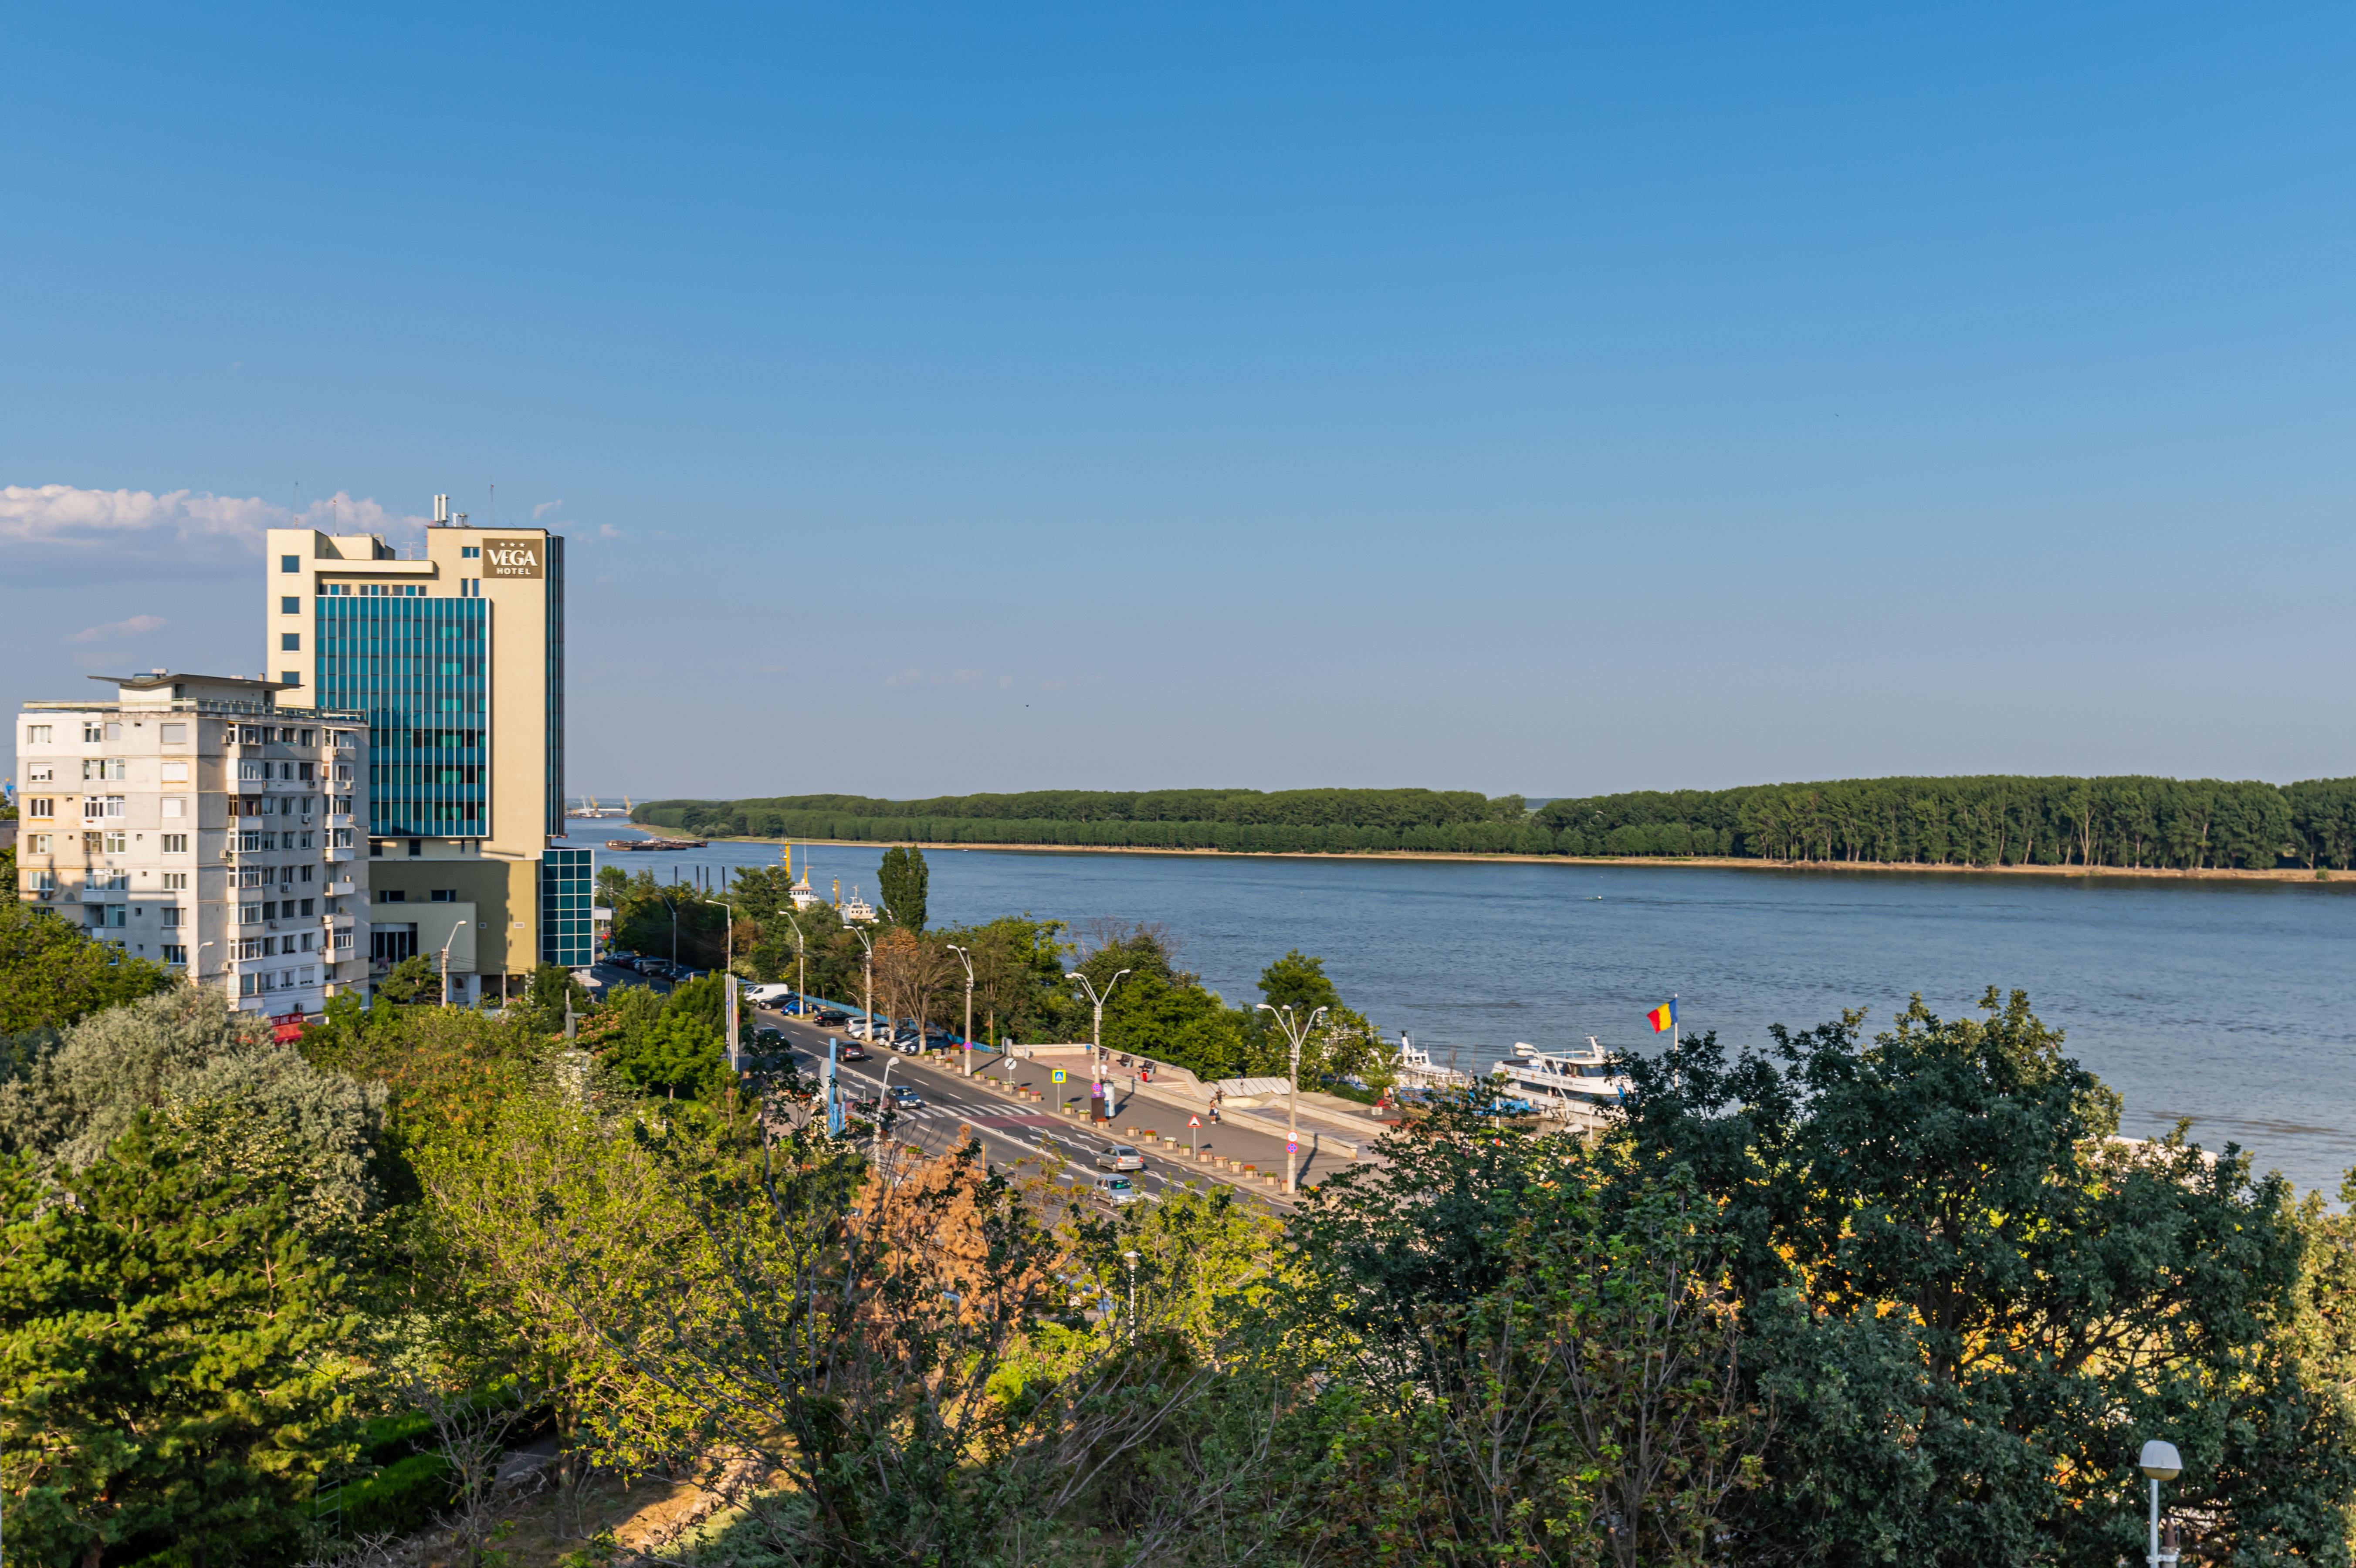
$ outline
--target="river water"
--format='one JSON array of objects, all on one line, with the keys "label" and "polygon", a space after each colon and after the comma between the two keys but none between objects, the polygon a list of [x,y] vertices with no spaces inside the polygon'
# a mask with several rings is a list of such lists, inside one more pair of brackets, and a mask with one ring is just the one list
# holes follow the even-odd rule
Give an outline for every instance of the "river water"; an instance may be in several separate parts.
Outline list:
[{"label": "river water", "polygon": [[[1596,1036],[1606,1047],[1646,1047],[1644,1011],[1676,994],[1686,1029],[1717,1029],[1725,1043],[1764,1042],[1770,1023],[1804,1029],[1861,1006],[1877,1029],[1917,990],[1941,1014],[1964,1012],[1989,985],[2027,990],[2041,1018],[2066,1029],[2068,1050],[2124,1095],[2124,1132],[2158,1134],[2186,1116],[2206,1147],[2237,1143],[2302,1186],[2334,1192],[2356,1149],[2356,881],[2312,884],[1362,859],[1286,859],[929,850],[931,923],[959,923],[1017,912],[1079,923],[1099,915],[1163,923],[1183,944],[1179,961],[1232,1002],[1255,999],[1258,970],[1290,947],[1322,957],[1344,998],[1395,1039],[1402,1029],[1440,1059],[1481,1072],[1519,1040],[1558,1050]],[[607,855],[602,842],[633,830],[576,824],[604,861],[669,875],[777,861],[776,846],[719,843],[699,851]],[[814,887],[874,894],[881,848],[808,848]]]}]

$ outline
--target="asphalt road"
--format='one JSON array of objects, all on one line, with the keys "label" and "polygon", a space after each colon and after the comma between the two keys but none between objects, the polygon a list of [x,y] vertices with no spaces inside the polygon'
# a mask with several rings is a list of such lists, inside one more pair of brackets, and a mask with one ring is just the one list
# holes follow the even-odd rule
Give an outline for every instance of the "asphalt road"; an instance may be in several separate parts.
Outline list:
[{"label": "asphalt road", "polygon": [[[948,1067],[876,1048],[865,1061],[838,1062],[837,1073],[852,1097],[877,1095],[887,1082],[916,1090],[925,1105],[900,1112],[886,1136],[927,1152],[940,1153],[958,1143],[960,1125],[970,1128],[993,1163],[1040,1165],[1053,1156],[1078,1168],[1062,1175],[1083,1181],[1099,1169],[1096,1157],[1119,1143],[1130,1143],[1145,1156],[1146,1169],[1126,1173],[1136,1189],[1153,1197],[1181,1186],[1234,1185],[1276,1207],[1288,1203],[1280,1190],[1256,1179],[1247,1187],[1235,1168],[1249,1161],[1262,1173],[1281,1170],[1284,1140],[1226,1124],[1194,1131],[1195,1148],[1226,1157],[1224,1169],[1190,1157],[1190,1148],[1129,1139],[1119,1130],[1124,1126],[1152,1127],[1183,1139],[1189,1136],[1185,1113],[1142,1098],[1119,1110],[1108,1128],[1092,1127],[1085,1119],[1055,1115],[1055,1104],[1066,1093],[1048,1082],[1053,1065],[1065,1066],[1086,1094],[1085,1059],[1016,1063],[1016,1080],[1049,1093],[1047,1104],[1023,1101],[987,1089]],[[828,1032],[769,1009],[755,1009],[757,1022],[784,1032],[802,1071],[817,1077],[826,1061]],[[1300,1181],[1321,1179],[1352,1162],[1305,1131]],[[975,1053],[993,1064],[992,1078],[1005,1082],[1004,1057]]]}]

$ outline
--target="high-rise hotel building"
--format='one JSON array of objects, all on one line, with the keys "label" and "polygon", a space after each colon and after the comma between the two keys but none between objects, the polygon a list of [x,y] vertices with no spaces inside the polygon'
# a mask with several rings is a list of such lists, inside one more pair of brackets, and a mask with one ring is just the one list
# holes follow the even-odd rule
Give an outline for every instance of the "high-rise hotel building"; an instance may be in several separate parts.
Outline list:
[{"label": "high-rise hotel building", "polygon": [[368,742],[369,949],[377,975],[413,953],[449,966],[454,1001],[513,989],[539,962],[581,968],[591,961],[591,852],[559,846],[564,831],[564,539],[543,529],[468,528],[440,497],[423,547],[397,552],[380,537],[279,528],[269,531],[265,563],[268,667],[279,682],[325,707],[364,713]]}]

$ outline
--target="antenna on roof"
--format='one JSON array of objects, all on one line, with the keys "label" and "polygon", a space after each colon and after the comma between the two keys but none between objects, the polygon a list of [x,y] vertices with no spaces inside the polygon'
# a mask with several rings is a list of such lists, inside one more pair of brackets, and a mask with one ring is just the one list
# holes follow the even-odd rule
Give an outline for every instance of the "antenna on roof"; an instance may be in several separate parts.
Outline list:
[{"label": "antenna on roof", "polygon": [[490,482],[489,486],[488,527],[496,528],[496,482]]},{"label": "antenna on roof", "polygon": [[449,518],[449,496],[445,494],[436,494],[434,498],[434,524],[445,526]]}]

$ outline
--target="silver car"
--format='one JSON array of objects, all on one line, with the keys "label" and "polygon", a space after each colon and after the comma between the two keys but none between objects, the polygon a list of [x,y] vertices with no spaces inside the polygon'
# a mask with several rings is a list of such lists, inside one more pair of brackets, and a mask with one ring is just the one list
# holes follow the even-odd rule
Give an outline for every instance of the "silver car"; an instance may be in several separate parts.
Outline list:
[{"label": "silver car", "polygon": [[1116,1145],[1108,1150],[1097,1156],[1094,1162],[1099,1169],[1113,1171],[1141,1171],[1146,1168],[1146,1161],[1141,1152],[1135,1148],[1125,1145]]}]

